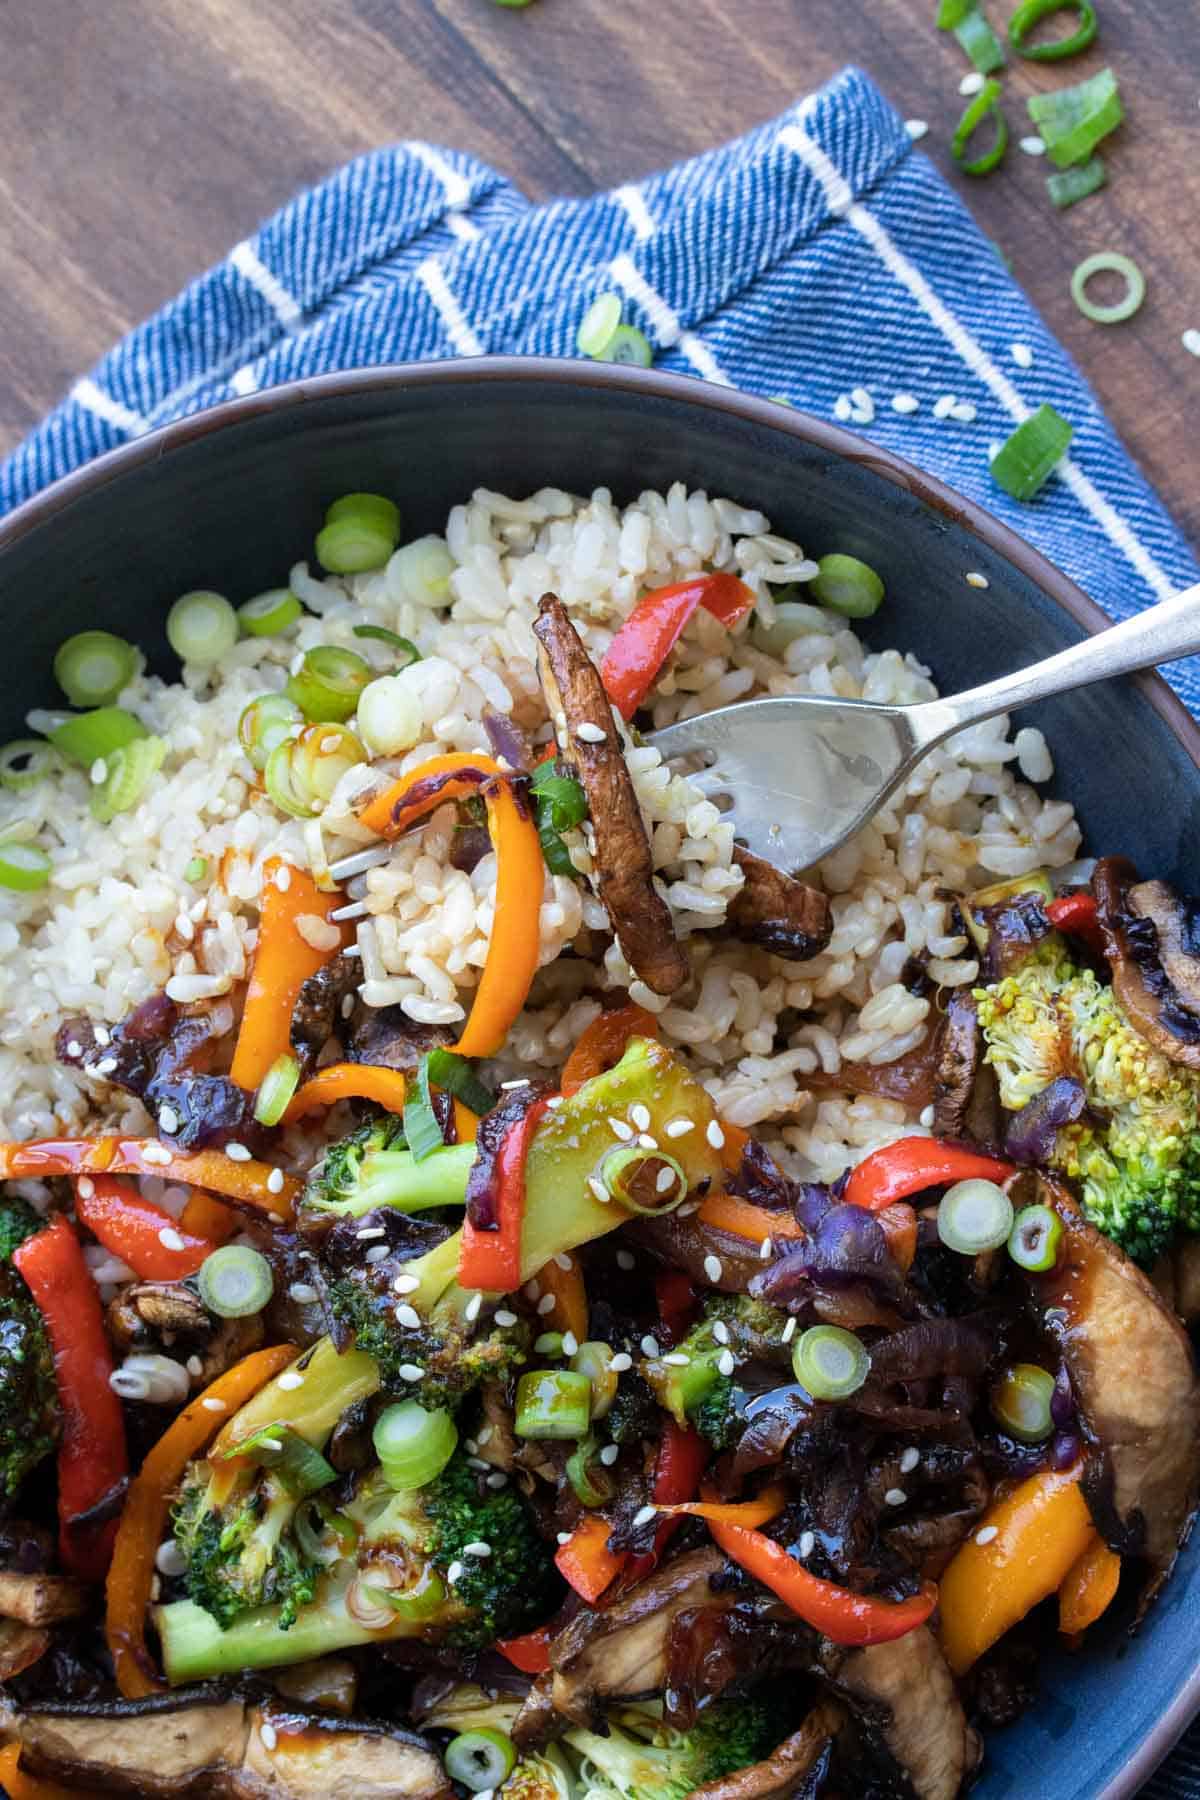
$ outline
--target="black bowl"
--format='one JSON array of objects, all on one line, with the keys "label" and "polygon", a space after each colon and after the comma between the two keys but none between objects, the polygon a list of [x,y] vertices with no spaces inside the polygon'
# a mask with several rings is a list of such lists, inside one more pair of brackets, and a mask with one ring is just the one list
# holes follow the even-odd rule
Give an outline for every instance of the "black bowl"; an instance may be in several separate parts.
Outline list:
[{"label": "black bowl", "polygon": [[[28,707],[60,703],[50,672],[53,650],[72,631],[103,625],[137,640],[165,672],[173,666],[162,623],[174,596],[193,587],[215,588],[239,599],[278,583],[310,545],[331,497],[360,488],[395,495],[412,534],[441,528],[448,510],[479,484],[518,495],[548,484],[585,492],[604,484],[621,500],[680,480],[755,506],[815,556],[834,548],[859,555],[883,574],[888,601],[863,635],[917,652],[948,694],[1041,658],[1105,623],[1093,602],[1010,530],[907,463],[819,420],[721,388],[654,372],[533,359],[487,359],[348,373],[290,385],[204,412],[111,453],[53,487],[0,524],[0,580],[15,666],[0,703],[0,739],[21,734]],[[1081,1656],[1049,1658],[1037,1707],[1016,1729],[991,1736],[979,1800],[1114,1800],[1134,1792],[1200,1705],[1200,1674],[1192,1615],[1200,1595],[1200,1564],[1187,1553],[1144,1630],[1130,1640],[1120,1623],[1093,1635]],[[1027,713],[1046,733],[1057,761],[1056,788],[1075,802],[1091,850],[1124,852],[1149,870],[1187,885],[1200,816],[1200,730],[1161,680],[1142,677],[1062,696]]]}]

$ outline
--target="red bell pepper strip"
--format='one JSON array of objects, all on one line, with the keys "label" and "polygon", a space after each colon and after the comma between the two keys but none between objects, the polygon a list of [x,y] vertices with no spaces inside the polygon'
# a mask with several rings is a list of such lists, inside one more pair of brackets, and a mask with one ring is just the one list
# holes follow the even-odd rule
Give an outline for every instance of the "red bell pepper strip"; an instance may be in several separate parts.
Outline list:
[{"label": "red bell pepper strip", "polygon": [[1056,928],[1079,938],[1100,958],[1105,957],[1105,939],[1098,920],[1096,901],[1089,893],[1078,893],[1060,896],[1046,905],[1045,910],[1047,917]]},{"label": "red bell pepper strip", "polygon": [[871,1153],[853,1170],[842,1199],[874,1213],[927,1188],[968,1179],[981,1178],[1001,1183],[1016,1172],[1014,1165],[962,1147],[926,1137],[902,1138]]},{"label": "red bell pepper strip", "polygon": [[61,1214],[15,1249],[12,1261],[27,1284],[45,1322],[51,1346],[63,1423],[57,1462],[60,1557],[68,1572],[83,1580],[100,1581],[105,1577],[118,1525],[117,1516],[95,1523],[85,1519],[107,1499],[118,1494],[128,1474],[124,1422],[120,1400],[110,1385],[113,1365],[97,1288],[86,1265],[77,1235]]},{"label": "red bell pepper strip", "polygon": [[76,1215],[102,1245],[127,1264],[141,1280],[177,1282],[194,1273],[215,1248],[213,1242],[185,1231],[180,1222],[164,1209],[143,1198],[133,1183],[114,1176],[82,1176],[76,1182]]},{"label": "red bell pepper strip", "polygon": [[[672,1506],[693,1500],[699,1489],[700,1478],[711,1450],[696,1430],[681,1428],[674,1419],[668,1419],[660,1442],[652,1489],[652,1502],[659,1506]],[[632,1586],[652,1572],[657,1565],[668,1542],[678,1526],[678,1518],[669,1515],[661,1518],[657,1524],[653,1548],[648,1552],[630,1557],[625,1572],[624,1586]]]},{"label": "red bell pepper strip", "polygon": [[654,1281],[657,1310],[664,1329],[661,1335],[672,1345],[687,1334],[697,1309],[698,1297],[691,1279],[684,1271],[676,1269],[664,1269],[656,1273]]},{"label": "red bell pepper strip", "polygon": [[549,1096],[536,1101],[509,1129],[496,1156],[497,1200],[497,1230],[480,1230],[467,1217],[462,1228],[458,1278],[461,1287],[496,1292],[512,1292],[520,1283],[521,1232],[525,1208],[525,1165],[532,1134],[548,1103]]},{"label": "red bell pepper strip", "polygon": [[777,1542],[756,1530],[708,1519],[710,1533],[724,1553],[772,1591],[804,1621],[835,1643],[850,1646],[866,1646],[896,1640],[926,1622],[937,1604],[937,1588],[928,1582],[919,1594],[899,1602],[863,1596],[812,1575]]},{"label": "red bell pepper strip", "polygon": [[535,1676],[547,1671],[550,1667],[549,1646],[552,1634],[549,1626],[543,1626],[521,1636],[497,1642],[496,1649],[515,1667],[522,1672]]},{"label": "red bell pepper strip", "polygon": [[625,1554],[608,1550],[608,1542],[611,1526],[600,1514],[590,1512],[556,1553],[555,1562],[560,1574],[589,1605],[595,1603],[620,1572],[626,1561]]},{"label": "red bell pepper strip", "polygon": [[753,608],[756,599],[750,589],[735,576],[725,573],[710,573],[652,591],[639,601],[611,642],[600,672],[606,691],[625,719],[630,718],[642,703],[690,618],[700,605],[730,630]]}]

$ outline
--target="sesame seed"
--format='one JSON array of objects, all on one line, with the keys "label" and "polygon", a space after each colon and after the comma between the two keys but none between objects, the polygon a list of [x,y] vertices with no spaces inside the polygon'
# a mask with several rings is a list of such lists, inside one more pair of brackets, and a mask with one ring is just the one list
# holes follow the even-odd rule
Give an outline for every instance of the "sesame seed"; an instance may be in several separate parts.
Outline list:
[{"label": "sesame seed", "polygon": [[791,1341],[795,1334],[797,1327],[797,1320],[793,1317],[788,1319],[781,1335],[781,1343],[785,1345]]},{"label": "sesame seed", "polygon": [[277,1745],[277,1731],[269,1721],[264,1721],[260,1728],[260,1737],[265,1748],[269,1751],[273,1751]]},{"label": "sesame seed", "polygon": [[807,1559],[812,1553],[815,1547],[815,1535],[811,1530],[807,1530],[802,1533],[797,1547],[799,1555],[802,1559]]},{"label": "sesame seed", "polygon": [[714,1119],[708,1125],[706,1132],[706,1137],[710,1146],[716,1149],[722,1149],[725,1144],[725,1134],[719,1122]]},{"label": "sesame seed", "polygon": [[566,1531],[561,1531],[556,1534],[556,1540],[560,1546],[564,1546],[570,1542],[572,1534]]},{"label": "sesame seed", "polygon": [[271,1169],[266,1182],[266,1187],[270,1193],[275,1194],[282,1192],[285,1184],[285,1177],[282,1169],[276,1167]]},{"label": "sesame seed", "polygon": [[568,1331],[562,1335],[561,1348],[564,1356],[570,1357],[575,1355],[579,1347],[578,1339],[573,1332]]},{"label": "sesame seed", "polygon": [[309,1283],[301,1282],[293,1282],[288,1289],[289,1298],[297,1304],[303,1305],[315,1303],[318,1298],[317,1289]]},{"label": "sesame seed", "polygon": [[105,759],[97,758],[91,765],[89,773],[91,783],[96,786],[102,786],[107,779],[108,769]]},{"label": "sesame seed", "polygon": [[676,1210],[678,1218],[682,1219],[690,1216],[699,1210],[700,1205],[700,1201],[691,1201],[679,1206]]},{"label": "sesame seed", "polygon": [[766,1237],[760,1242],[759,1255],[760,1260],[765,1261],[770,1260],[772,1253],[772,1242],[770,1237]]},{"label": "sesame seed", "polygon": [[911,393],[902,391],[895,394],[891,401],[891,407],[894,412],[901,415],[909,415],[915,413],[919,408],[920,403],[918,398]]},{"label": "sesame seed", "polygon": [[252,1159],[250,1150],[243,1144],[236,1142],[230,1142],[225,1145],[225,1154],[231,1160],[241,1162],[247,1162]]},{"label": "sesame seed", "polygon": [[1192,327],[1184,330],[1181,336],[1182,346],[1193,356],[1200,357],[1200,329]]},{"label": "sesame seed", "polygon": [[982,91],[985,83],[985,78],[983,74],[977,71],[972,71],[961,78],[959,84],[960,95],[967,96],[975,95]]},{"label": "sesame seed", "polygon": [[560,1094],[549,1097],[545,1103],[548,1109],[556,1109],[560,1107],[564,1104],[565,1096]]},{"label": "sesame seed", "polygon": [[670,1190],[676,1184],[678,1179],[677,1173],[671,1166],[665,1166],[659,1171],[655,1185],[657,1193],[664,1194]]},{"label": "sesame seed", "polygon": [[107,1027],[101,1026],[95,1026],[93,1034],[96,1043],[103,1047],[108,1046],[111,1041],[111,1034]]},{"label": "sesame seed", "polygon": [[619,1458],[619,1446],[611,1443],[604,1446],[599,1453],[599,1462],[606,1467],[612,1467]]},{"label": "sesame seed", "polygon": [[639,1509],[632,1519],[632,1525],[636,1528],[652,1521],[657,1517],[657,1509],[651,1505],[646,1505]]},{"label": "sesame seed", "polygon": [[998,1535],[998,1527],[991,1525],[982,1528],[975,1536],[975,1542],[981,1546],[985,1546],[993,1541]]},{"label": "sesame seed", "polygon": [[635,1135],[633,1129],[623,1120],[610,1117],[608,1123],[615,1136],[623,1142],[631,1142]]},{"label": "sesame seed", "polygon": [[636,1266],[636,1258],[628,1250],[618,1249],[616,1256],[618,1267],[627,1272],[633,1270]]},{"label": "sesame seed", "polygon": [[66,1047],[68,1056],[74,1058],[79,1058],[83,1055],[82,1044],[76,1039],[70,1039]]},{"label": "sesame seed", "polygon": [[638,1103],[631,1108],[630,1118],[635,1127],[640,1131],[648,1131],[652,1117],[644,1104]]},{"label": "sesame seed", "polygon": [[198,1379],[203,1373],[203,1363],[198,1355],[192,1354],[187,1358],[185,1366],[190,1376]]},{"label": "sesame seed", "polygon": [[464,1564],[460,1561],[455,1559],[446,1570],[446,1579],[451,1585],[455,1585],[461,1578],[464,1572]]},{"label": "sesame seed", "polygon": [[977,410],[973,402],[967,401],[956,402],[954,407],[950,409],[950,416],[959,421],[969,423],[974,422],[977,416]]},{"label": "sesame seed", "polygon": [[632,1359],[630,1355],[624,1352],[619,1352],[612,1357],[609,1365],[612,1372],[620,1374],[625,1372],[632,1368]]},{"label": "sesame seed", "polygon": [[294,1369],[289,1369],[278,1377],[278,1387],[284,1391],[295,1391],[304,1385],[304,1374]]},{"label": "sesame seed", "polygon": [[509,1309],[503,1308],[497,1310],[494,1316],[495,1323],[503,1327],[508,1327],[517,1324],[517,1315]]},{"label": "sesame seed", "polygon": [[1028,155],[1037,157],[1043,155],[1047,149],[1044,139],[1037,135],[1029,135],[1019,139],[1019,148]]},{"label": "sesame seed", "polygon": [[602,1203],[609,1204],[611,1197],[609,1192],[602,1182],[596,1177],[589,1177],[587,1185],[594,1198]]},{"label": "sesame seed", "polygon": [[84,1199],[91,1199],[95,1193],[95,1186],[91,1178],[85,1175],[79,1178],[76,1185],[78,1196]]},{"label": "sesame seed", "polygon": [[218,1413],[227,1410],[227,1403],[223,1400],[212,1396],[203,1398],[201,1403],[204,1409],[214,1413]]},{"label": "sesame seed", "polygon": [[171,1153],[163,1146],[151,1143],[146,1146],[143,1151],[143,1158],[146,1163],[157,1166],[169,1166],[172,1160]]},{"label": "sesame seed", "polygon": [[386,1237],[386,1229],[381,1226],[369,1226],[358,1229],[355,1234],[359,1240],[367,1240]]},{"label": "sesame seed", "polygon": [[717,1342],[723,1345],[728,1345],[730,1341],[730,1336],[728,1328],[724,1321],[719,1319],[712,1325],[712,1335]]},{"label": "sesame seed", "polygon": [[556,1253],[553,1259],[557,1266],[565,1272],[569,1272],[574,1266],[572,1258],[566,1253],[561,1251]]},{"label": "sesame seed", "polygon": [[416,1382],[422,1379],[424,1372],[423,1368],[410,1362],[399,1365],[398,1373],[405,1382]]},{"label": "sesame seed", "polygon": [[925,120],[917,118],[912,118],[905,121],[904,128],[911,141],[915,142],[920,140],[928,133],[929,127]]},{"label": "sesame seed", "polygon": [[504,1488],[508,1482],[508,1475],[502,1471],[495,1471],[486,1478],[485,1484],[489,1489],[498,1490]]},{"label": "sesame seed", "polygon": [[935,1114],[932,1104],[923,1109],[919,1117],[919,1123],[926,1128],[930,1128],[933,1126]]},{"label": "sesame seed", "polygon": [[665,1135],[671,1139],[679,1138],[694,1129],[695,1121],[689,1118],[681,1117],[669,1122],[665,1128]]},{"label": "sesame seed", "polygon": [[392,1284],[394,1292],[401,1294],[410,1293],[416,1290],[420,1285],[419,1277],[406,1273],[402,1273],[395,1278]]},{"label": "sesame seed", "polygon": [[492,1545],[484,1540],[477,1540],[463,1546],[463,1556],[474,1556],[480,1558],[486,1558],[492,1555]]},{"label": "sesame seed", "polygon": [[904,1490],[894,1486],[885,1492],[884,1499],[888,1506],[897,1507],[905,1504],[907,1500],[907,1495]]},{"label": "sesame seed", "polygon": [[[477,1446],[485,1445],[495,1435],[495,1427],[489,1424],[479,1430],[475,1444]],[[469,1450],[472,1448],[468,1445]]]},{"label": "sesame seed", "polygon": [[343,999],[341,1009],[341,1015],[343,1019],[349,1019],[353,1013],[355,1008],[355,994],[346,994]]},{"label": "sesame seed", "polygon": [[279,1438],[263,1436],[257,1439],[258,1445],[273,1452],[277,1452],[283,1449],[283,1441]]},{"label": "sesame seed", "polygon": [[721,1375],[728,1377],[733,1375],[736,1365],[735,1359],[731,1350],[725,1349],[721,1353],[718,1359],[717,1366]]},{"label": "sesame seed", "polygon": [[186,1559],[173,1539],[168,1539],[159,1545],[155,1557],[155,1564],[161,1574],[169,1577],[183,1574],[187,1567]]},{"label": "sesame seed", "polygon": [[404,1303],[395,1308],[394,1316],[398,1324],[409,1329],[416,1330],[420,1328],[421,1321],[418,1313],[410,1304]]},{"label": "sesame seed", "polygon": [[604,728],[585,720],[575,727],[575,737],[582,742],[592,744],[599,744],[606,741],[607,734]]},{"label": "sesame seed", "polygon": [[835,419],[842,423],[850,420],[852,409],[848,395],[840,394],[835,401],[833,410]]},{"label": "sesame seed", "polygon": [[526,1297],[531,1303],[537,1301],[541,1293],[540,1284],[535,1278],[526,1283],[523,1291]]},{"label": "sesame seed", "polygon": [[173,1252],[182,1252],[185,1248],[185,1241],[181,1234],[173,1227],[167,1226],[160,1229],[157,1234],[158,1240],[164,1249]]},{"label": "sesame seed", "polygon": [[168,1105],[163,1105],[158,1111],[158,1124],[160,1131],[168,1135],[173,1135],[178,1131],[179,1125],[178,1116],[173,1108]]},{"label": "sesame seed", "polygon": [[[483,1293],[475,1292],[469,1301],[465,1310],[465,1316],[468,1322],[474,1322],[479,1316],[482,1305]],[[400,1289],[399,1280],[392,1285],[398,1291],[412,1291],[411,1288]],[[402,1278],[406,1281],[414,1281],[413,1277]]]},{"label": "sesame seed", "polygon": [[529,1078],[519,1078],[500,1083],[500,1090],[505,1091],[512,1090],[530,1085]]},{"label": "sesame seed", "polygon": [[919,1450],[913,1445],[904,1450],[899,1460],[899,1468],[902,1473],[907,1474],[912,1472],[918,1465],[920,1459]]},{"label": "sesame seed", "polygon": [[651,1151],[657,1150],[659,1146],[655,1137],[648,1133],[642,1132],[636,1140],[639,1147]]},{"label": "sesame seed", "polygon": [[723,1266],[721,1260],[712,1253],[705,1256],[703,1267],[706,1277],[712,1282],[719,1282],[723,1274]]},{"label": "sesame seed", "polygon": [[669,1352],[662,1357],[663,1364],[673,1366],[685,1367],[689,1365],[691,1358],[687,1353],[679,1352]]},{"label": "sesame seed", "polygon": [[647,1334],[641,1338],[640,1347],[643,1355],[649,1358],[658,1358],[660,1354],[660,1347],[656,1338],[652,1334]]},{"label": "sesame seed", "polygon": [[965,577],[967,584],[977,589],[987,589],[990,585],[988,578],[979,571],[969,571]]},{"label": "sesame seed", "polygon": [[1009,346],[1011,359],[1017,366],[1023,369],[1028,369],[1033,365],[1034,357],[1032,349],[1027,343],[1016,341]]},{"label": "sesame seed", "polygon": [[933,408],[933,417],[940,420],[946,418],[958,403],[957,394],[942,394],[935,400]]}]

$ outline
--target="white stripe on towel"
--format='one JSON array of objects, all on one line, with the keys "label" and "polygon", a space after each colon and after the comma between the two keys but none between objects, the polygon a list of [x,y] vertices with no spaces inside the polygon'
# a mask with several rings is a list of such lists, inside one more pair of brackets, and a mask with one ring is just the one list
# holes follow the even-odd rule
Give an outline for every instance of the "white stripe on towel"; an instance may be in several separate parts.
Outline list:
[{"label": "white stripe on towel", "polygon": [[484,354],[484,346],[473,330],[448,284],[443,270],[436,257],[431,256],[418,266],[416,274],[438,313],[453,347],[460,355],[477,356]]},{"label": "white stripe on towel", "polygon": [[626,296],[642,306],[660,346],[670,348],[677,344],[700,375],[716,384],[728,386],[732,384],[708,346],[694,333],[683,329],[676,313],[657,291],[646,281],[628,254],[622,252],[608,265],[613,278]]},{"label": "white stripe on towel", "polygon": [[269,305],[284,328],[290,332],[297,329],[302,319],[302,309],[280,280],[266,267],[248,240],[236,245],[230,253],[230,263]]},{"label": "white stripe on towel", "polygon": [[72,399],[106,423],[132,436],[144,435],[150,428],[148,421],[140,414],[122,404],[101,388],[91,378],[85,377],[77,381],[70,391]]},{"label": "white stripe on towel", "polygon": [[637,186],[630,184],[614,189],[614,198],[621,204],[630,220],[637,242],[644,242],[655,235],[656,226],[642,192]]}]

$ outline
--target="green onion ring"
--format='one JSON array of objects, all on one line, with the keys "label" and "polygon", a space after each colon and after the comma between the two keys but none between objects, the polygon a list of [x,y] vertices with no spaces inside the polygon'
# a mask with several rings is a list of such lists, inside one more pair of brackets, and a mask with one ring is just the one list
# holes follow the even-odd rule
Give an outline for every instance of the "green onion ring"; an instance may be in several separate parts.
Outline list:
[{"label": "green onion ring", "polygon": [[[1094,41],[1098,30],[1097,15],[1089,0],[1024,0],[1008,23],[1008,40],[1013,49],[1024,58],[1044,62],[1062,60],[1079,53]],[[1061,11],[1073,11],[1079,15],[1080,25],[1070,37],[1030,45],[1025,42],[1028,31],[1042,20]]]},{"label": "green onion ring", "polygon": [[1002,1427],[1012,1436],[1023,1442],[1033,1443],[1045,1440],[1054,1429],[1051,1402],[1055,1387],[1055,1377],[1045,1369],[1033,1364],[1019,1363],[1010,1367],[994,1385],[989,1396],[991,1411]]},{"label": "green onion ring", "polygon": [[409,667],[414,663],[423,660],[422,654],[416,645],[409,639],[384,627],[373,625],[360,625],[353,628],[353,635],[359,638],[380,640],[405,654],[407,660],[401,667]]},{"label": "green onion ring", "polygon": [[19,791],[33,787],[60,768],[61,764],[53,748],[43,740],[22,739],[13,741],[0,748],[0,786],[13,791]]},{"label": "green onion ring", "polygon": [[816,1400],[837,1401],[847,1398],[863,1386],[870,1372],[870,1358],[864,1346],[854,1333],[836,1326],[820,1325],[805,1330],[796,1341],[792,1354],[792,1365],[797,1380]]},{"label": "green onion ring", "polygon": [[263,1078],[256,1095],[253,1112],[254,1120],[269,1128],[279,1123],[299,1084],[300,1066],[296,1057],[290,1052],[283,1052],[274,1061]]},{"label": "green onion ring", "polygon": [[1066,452],[1073,436],[1073,426],[1045,402],[1038,410],[1016,427],[991,461],[990,472],[997,485],[1015,499],[1028,502],[1038,493]]},{"label": "green onion ring", "polygon": [[216,664],[236,645],[239,636],[238,615],[225,597],[213,591],[197,590],[181,595],[169,610],[165,626],[168,643],[182,662],[205,666]]},{"label": "green onion ring", "polygon": [[871,566],[852,556],[834,553],[821,557],[818,564],[818,573],[808,585],[808,589],[821,606],[849,618],[857,619],[871,617],[877,612],[884,598],[884,583]]},{"label": "green onion ring", "polygon": [[196,1278],[201,1299],[209,1311],[223,1318],[240,1318],[258,1314],[267,1306],[273,1292],[274,1280],[270,1264],[262,1254],[247,1245],[225,1245],[213,1251],[201,1265]]},{"label": "green onion ring", "polygon": [[[686,1198],[689,1186],[686,1174],[678,1160],[659,1149],[650,1150],[633,1145],[617,1146],[605,1155],[599,1167],[598,1178],[613,1199],[629,1211],[646,1216],[662,1216],[674,1211]],[[659,1190],[659,1181],[664,1170],[670,1171],[674,1179],[672,1186]]]},{"label": "green onion ring", "polygon": [[323,644],[306,652],[300,669],[288,679],[284,692],[312,722],[340,723],[349,719],[355,713],[360,693],[373,676],[370,666],[357,652]]},{"label": "green onion ring", "polygon": [[89,804],[93,816],[99,823],[107,823],[120,813],[128,811],[137,805],[164,761],[167,750],[166,741],[159,736],[144,736],[135,739],[111,752],[103,760],[106,766],[104,781],[92,788]]},{"label": "green onion ring", "polygon": [[1116,79],[1111,69],[1106,68],[1094,76],[1068,87],[1030,96],[1026,103],[1028,113],[1045,144],[1048,157],[1058,168],[1065,168],[1086,159],[1102,139],[1122,123],[1124,112]]},{"label": "green onion ring", "polygon": [[138,652],[128,641],[102,630],[90,630],[73,635],[62,644],[53,661],[55,679],[72,705],[82,707],[98,707],[111,703],[134,676],[138,665]]},{"label": "green onion ring", "polygon": [[[1133,260],[1123,254],[1111,252],[1098,252],[1082,260],[1072,274],[1070,288],[1072,298],[1080,312],[1091,321],[1108,325],[1120,323],[1130,318],[1140,309],[1146,295],[1146,282],[1141,270]],[[1126,291],[1119,300],[1110,305],[1098,305],[1089,299],[1086,290],[1088,282],[1096,275],[1108,272],[1119,275],[1126,281]]]},{"label": "green onion ring", "polygon": [[1008,1252],[1013,1261],[1024,1270],[1037,1273],[1050,1271],[1055,1268],[1064,1229],[1062,1222],[1051,1207],[1040,1204],[1025,1206],[1017,1215],[1008,1239]]},{"label": "green onion ring", "polygon": [[[999,82],[990,79],[965,109],[954,132],[951,148],[953,157],[966,175],[983,176],[992,172],[1002,161],[1008,148],[1009,132],[1007,120],[998,102],[1002,90]],[[966,161],[966,150],[970,138],[990,112],[994,117],[996,137],[990,149],[970,161]]]},{"label": "green onion ring", "polygon": [[238,727],[239,740],[248,759],[257,770],[263,771],[272,752],[291,737],[304,720],[304,715],[299,706],[285,694],[276,692],[262,695],[248,703],[240,717]]},{"label": "green onion ring", "polygon": [[398,1492],[421,1488],[441,1473],[453,1455],[458,1443],[458,1430],[451,1415],[444,1410],[428,1411],[413,1399],[389,1405],[379,1414],[373,1430],[373,1444],[389,1486]]},{"label": "green onion ring", "polygon": [[994,1182],[980,1178],[972,1178],[955,1183],[944,1195],[938,1207],[937,1224],[939,1238],[946,1247],[960,1254],[972,1256],[997,1248],[1007,1243],[1013,1226],[1013,1207],[1008,1195]]},{"label": "green onion ring", "polygon": [[608,292],[599,296],[589,307],[585,313],[576,333],[576,347],[580,354],[596,360],[602,360],[621,322],[622,303],[619,294]]},{"label": "green onion ring", "polygon": [[303,611],[300,601],[290,589],[280,588],[265,591],[245,602],[236,609],[239,627],[244,636],[262,637],[279,635],[301,618]]},{"label": "green onion ring", "polygon": [[264,783],[268,796],[281,811],[295,818],[308,819],[321,810],[320,803],[304,797],[297,790],[292,759],[293,741],[287,738],[273,750],[267,760],[264,771]]},{"label": "green onion ring", "polygon": [[518,1753],[513,1741],[503,1731],[490,1727],[480,1727],[457,1735],[446,1748],[443,1759],[447,1774],[474,1794],[500,1789],[516,1765]]},{"label": "green onion ring", "polygon": [[398,541],[401,531],[401,515],[395,503],[385,496],[366,492],[354,492],[342,496],[331,503],[326,512],[324,522],[327,526],[348,518],[369,522]]},{"label": "green onion ring", "polygon": [[571,1369],[528,1371],[517,1380],[514,1428],[516,1436],[543,1441],[564,1441],[581,1439],[587,1435],[591,1412],[591,1384],[587,1374]]},{"label": "green onion ring", "polygon": [[36,891],[48,885],[52,867],[49,857],[34,845],[9,839],[0,846],[0,886],[13,891],[28,892]]},{"label": "green onion ring", "polygon": [[633,326],[622,324],[617,327],[605,348],[602,360],[625,366],[649,367],[653,360],[653,349],[646,335]]}]

